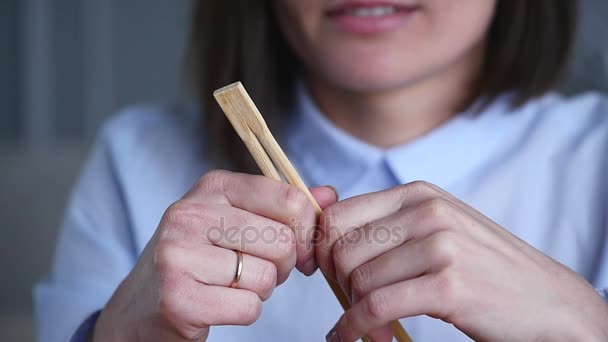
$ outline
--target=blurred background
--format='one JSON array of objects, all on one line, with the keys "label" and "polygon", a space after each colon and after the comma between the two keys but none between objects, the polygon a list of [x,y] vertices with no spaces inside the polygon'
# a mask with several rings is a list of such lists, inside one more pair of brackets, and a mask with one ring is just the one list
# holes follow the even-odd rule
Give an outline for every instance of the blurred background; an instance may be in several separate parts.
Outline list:
[{"label": "blurred background", "polygon": [[[0,240],[0,341],[32,341],[34,336],[32,316],[31,289],[34,282],[45,276],[51,262],[56,234],[70,189],[100,124],[107,117],[123,106],[140,103],[173,103],[186,101],[181,65],[189,17],[190,0],[0,0],[0,227],[2,234]],[[608,92],[608,0],[583,0],[582,25],[573,62],[568,77],[560,88],[563,93],[572,94],[593,90]]]}]

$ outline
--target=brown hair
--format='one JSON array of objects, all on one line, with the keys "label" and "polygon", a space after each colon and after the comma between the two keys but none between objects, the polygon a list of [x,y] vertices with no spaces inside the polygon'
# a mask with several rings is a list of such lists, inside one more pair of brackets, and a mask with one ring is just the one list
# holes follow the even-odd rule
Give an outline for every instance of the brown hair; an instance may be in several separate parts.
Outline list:
[{"label": "brown hair", "polygon": [[[274,15],[272,0],[196,0],[194,4],[190,38],[187,56],[189,77],[193,84],[203,117],[209,150],[218,162],[217,166],[240,171],[258,172],[244,147],[212,97],[213,90],[236,81],[242,81],[272,128],[276,128],[291,103],[294,82],[298,72],[299,62],[284,39]],[[483,96],[487,104],[506,91],[516,91],[513,106],[519,106],[551,89],[565,70],[576,32],[579,0],[498,0],[495,17],[488,33],[486,57],[478,87],[478,96]]]}]

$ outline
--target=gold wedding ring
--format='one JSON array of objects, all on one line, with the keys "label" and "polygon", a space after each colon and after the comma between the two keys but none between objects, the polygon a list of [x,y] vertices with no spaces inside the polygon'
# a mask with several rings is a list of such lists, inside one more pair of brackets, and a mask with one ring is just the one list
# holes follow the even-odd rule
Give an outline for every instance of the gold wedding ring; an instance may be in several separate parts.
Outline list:
[{"label": "gold wedding ring", "polygon": [[243,266],[243,255],[241,251],[236,250],[237,258],[237,266],[235,276],[233,281],[230,287],[233,288],[237,288],[242,274]]}]

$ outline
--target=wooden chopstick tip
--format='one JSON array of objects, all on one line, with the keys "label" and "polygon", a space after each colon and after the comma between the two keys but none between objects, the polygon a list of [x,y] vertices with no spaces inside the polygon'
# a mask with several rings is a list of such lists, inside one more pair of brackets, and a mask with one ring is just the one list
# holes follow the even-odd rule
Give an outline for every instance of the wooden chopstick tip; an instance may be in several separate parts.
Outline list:
[{"label": "wooden chopstick tip", "polygon": [[216,96],[221,95],[221,94],[232,90],[236,88],[244,88],[241,82],[239,81],[223,87],[214,91],[213,95]]}]

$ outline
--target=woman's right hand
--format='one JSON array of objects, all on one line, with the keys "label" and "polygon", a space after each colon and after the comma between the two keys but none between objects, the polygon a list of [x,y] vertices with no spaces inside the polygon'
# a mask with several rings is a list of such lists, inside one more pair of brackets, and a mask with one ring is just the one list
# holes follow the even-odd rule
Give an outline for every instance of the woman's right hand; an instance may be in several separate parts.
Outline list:
[{"label": "woman's right hand", "polygon": [[[306,195],[294,187],[263,177],[220,171],[212,171],[201,178],[188,194],[167,209],[155,233],[147,245],[134,268],[118,288],[98,319],[92,341],[205,341],[212,325],[250,325],[258,319],[262,310],[262,301],[268,299],[276,286],[286,280],[294,266],[307,275],[313,274],[317,267],[312,239],[317,217]],[[317,188],[312,191],[323,208],[337,201],[336,195],[330,188]],[[236,250],[243,252],[243,270],[237,288],[230,288],[236,274],[237,258]]]}]

